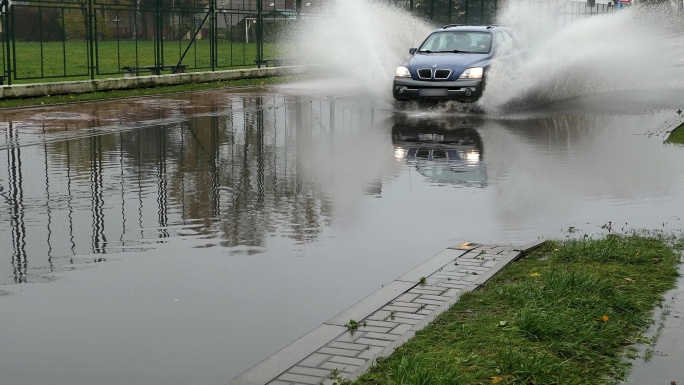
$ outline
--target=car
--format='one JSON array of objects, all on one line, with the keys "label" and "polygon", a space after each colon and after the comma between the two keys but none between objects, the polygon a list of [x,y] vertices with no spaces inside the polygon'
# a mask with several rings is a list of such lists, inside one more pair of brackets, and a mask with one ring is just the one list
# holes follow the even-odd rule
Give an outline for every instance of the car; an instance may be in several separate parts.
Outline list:
[{"label": "car", "polygon": [[396,70],[393,86],[393,98],[399,101],[418,100],[455,100],[467,102],[474,102],[482,96],[489,68],[494,57],[517,56],[522,47],[515,33],[511,28],[495,25],[480,26],[446,25],[431,33],[418,48],[410,48],[409,53],[411,57]]}]

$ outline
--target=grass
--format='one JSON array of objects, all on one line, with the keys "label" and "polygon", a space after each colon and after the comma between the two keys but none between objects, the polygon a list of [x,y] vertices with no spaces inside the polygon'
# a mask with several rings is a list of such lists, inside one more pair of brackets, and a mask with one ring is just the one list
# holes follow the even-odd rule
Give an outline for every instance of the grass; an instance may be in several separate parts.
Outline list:
[{"label": "grass", "polygon": [[588,238],[551,242],[507,267],[486,284],[483,289],[464,294],[458,302],[390,356],[383,360],[355,382],[360,385],[407,384],[433,385],[486,384],[552,385],[613,384],[624,378],[630,366],[624,358],[637,351],[630,346],[643,339],[643,334],[650,324],[652,311],[662,300],[662,294],[674,286],[682,247],[681,239],[661,233],[646,233],[621,236],[613,235],[598,239]]},{"label": "grass", "polygon": [[672,131],[664,143],[680,145],[684,145],[684,123],[683,123]]},{"label": "grass", "polygon": [[[89,47],[87,41],[69,40],[64,42],[59,41],[45,42],[27,42],[17,41],[14,52],[14,62],[17,63],[15,84],[43,81],[81,80],[90,78],[88,66]],[[113,40],[115,41],[98,41],[94,49],[94,58],[97,64],[97,73],[95,78],[106,78],[123,75],[121,66],[149,66],[154,65],[155,42],[149,41]],[[256,51],[256,43],[233,42],[225,40],[217,43],[216,70],[255,67]],[[211,70],[210,52],[211,54],[210,40],[196,40],[191,46],[183,60],[189,70]],[[164,64],[176,64],[188,45],[190,40],[175,40],[173,41],[164,41],[163,50]],[[264,58],[282,57],[282,45],[270,43],[264,43]],[[0,66],[6,67],[4,46],[0,54]]]},{"label": "grass", "polygon": [[85,93],[45,96],[30,98],[0,99],[0,108],[14,108],[82,102],[146,96],[184,92],[189,92],[213,89],[260,86],[272,84],[282,84],[297,78],[293,76],[285,76],[281,77],[274,77],[230,80],[211,82],[158,87],[108,91]]}]

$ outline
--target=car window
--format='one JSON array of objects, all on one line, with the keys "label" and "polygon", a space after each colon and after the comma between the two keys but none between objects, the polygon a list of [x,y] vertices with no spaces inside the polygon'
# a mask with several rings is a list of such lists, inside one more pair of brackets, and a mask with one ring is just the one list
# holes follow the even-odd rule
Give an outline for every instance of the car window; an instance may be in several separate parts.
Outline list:
[{"label": "car window", "polygon": [[459,51],[477,53],[488,53],[491,47],[491,34],[487,32],[451,31],[432,33],[419,48],[419,52],[426,52]]},{"label": "car window", "polygon": [[494,37],[495,53],[500,54],[507,54],[512,52],[514,48],[514,41],[510,35],[505,31],[497,31]]}]

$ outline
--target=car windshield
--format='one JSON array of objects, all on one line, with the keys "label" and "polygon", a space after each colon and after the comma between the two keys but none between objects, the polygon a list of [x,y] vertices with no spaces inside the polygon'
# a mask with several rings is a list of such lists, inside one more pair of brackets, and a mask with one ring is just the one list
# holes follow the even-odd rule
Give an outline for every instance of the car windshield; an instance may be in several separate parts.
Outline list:
[{"label": "car windshield", "polygon": [[490,50],[492,37],[491,33],[485,32],[457,31],[445,31],[431,34],[422,45],[419,49],[419,52],[431,53],[432,52],[451,52],[474,53],[488,53]]}]

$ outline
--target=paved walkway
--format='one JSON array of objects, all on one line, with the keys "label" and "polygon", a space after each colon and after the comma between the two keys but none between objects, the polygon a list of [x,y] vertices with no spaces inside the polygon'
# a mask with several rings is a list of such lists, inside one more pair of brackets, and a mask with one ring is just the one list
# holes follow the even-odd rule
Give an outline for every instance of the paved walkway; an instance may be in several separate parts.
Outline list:
[{"label": "paved walkway", "polygon": [[[482,285],[505,266],[521,256],[526,251],[540,245],[543,240],[520,247],[497,245],[482,245],[469,243],[449,248],[398,278],[280,351],[229,382],[229,385],[279,385],[332,383],[341,379],[353,379],[364,373],[378,357],[386,357],[434,319],[439,314],[447,310],[458,300],[460,293],[473,290]],[[358,329],[349,330],[349,322],[358,324]]]}]

